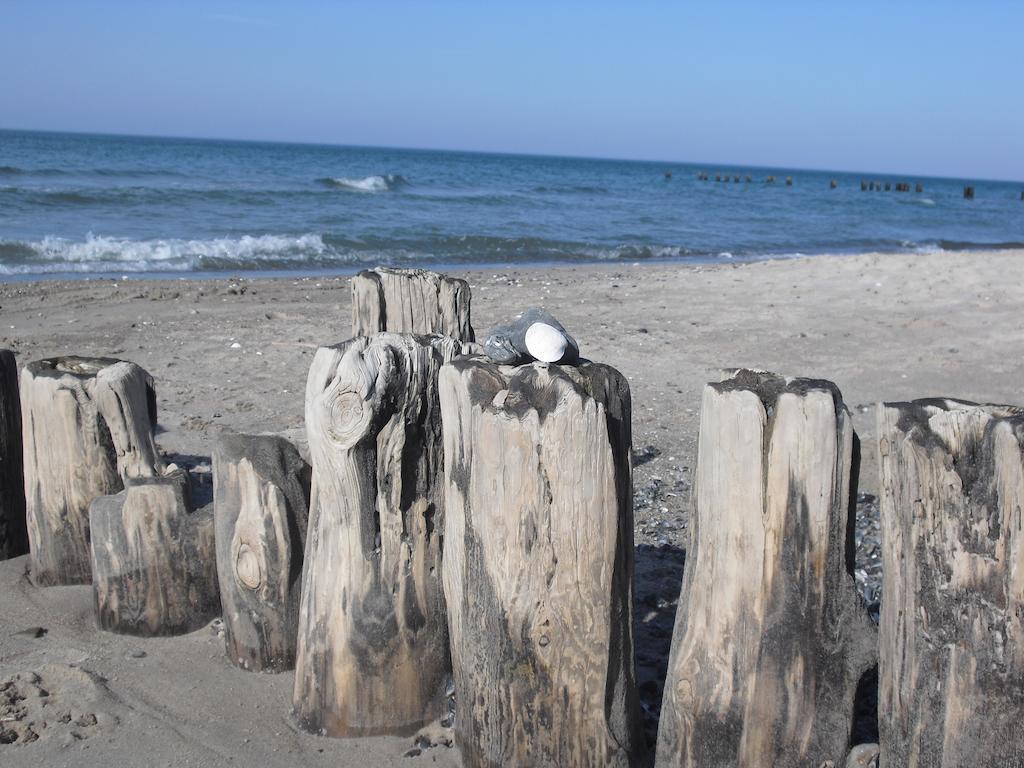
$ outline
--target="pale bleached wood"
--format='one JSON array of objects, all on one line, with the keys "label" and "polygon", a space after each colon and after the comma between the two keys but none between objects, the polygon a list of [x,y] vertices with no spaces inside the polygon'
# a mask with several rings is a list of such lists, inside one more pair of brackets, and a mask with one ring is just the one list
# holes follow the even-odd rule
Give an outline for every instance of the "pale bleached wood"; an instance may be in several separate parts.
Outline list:
[{"label": "pale bleached wood", "polygon": [[22,555],[29,551],[25,509],[22,438],[17,368],[14,354],[10,350],[0,349],[0,560]]},{"label": "pale bleached wood", "polygon": [[290,442],[279,436],[226,433],[219,437],[213,455],[213,475],[218,573],[228,659],[242,668],[257,671],[280,671],[294,668],[302,563],[308,516],[310,468]]},{"label": "pale bleached wood", "polygon": [[188,473],[182,470],[175,470],[165,476],[127,479],[125,489],[117,494],[96,498],[90,506],[92,580],[97,621],[101,629],[118,633],[145,636],[172,635],[190,632],[205,624],[220,613],[212,505],[196,511],[192,509]]},{"label": "pale bleached wood", "polygon": [[475,340],[470,315],[471,293],[468,283],[464,280],[421,269],[400,269],[378,268],[361,272],[352,279],[352,319],[354,336],[368,335],[383,331],[399,333],[447,335],[463,341],[471,342]]},{"label": "pale bleached wood", "polygon": [[90,575],[88,505],[94,498],[119,492],[128,478],[156,476],[163,468],[153,437],[156,421],[155,393],[150,375],[133,363],[107,358],[68,357],[41,360],[26,365],[21,374],[21,389],[25,495],[31,554],[31,575],[37,585],[89,583]]},{"label": "pale bleached wood", "polygon": [[660,721],[656,765],[695,768],[842,765],[847,755],[858,679],[874,664],[876,636],[852,579],[848,522],[856,489],[856,440],[850,415],[837,388],[831,382],[740,370],[721,382],[709,384],[703,394],[691,536],[678,608]]},{"label": "pale bleached wood", "polygon": [[633,554],[630,393],[623,375],[608,366],[586,362],[577,367],[536,363],[515,368],[500,366],[482,357],[462,357],[441,369],[440,388],[444,441],[446,514],[443,574],[448,607],[456,697],[456,734],[465,766],[631,766],[644,764],[646,756],[635,685],[632,614]]},{"label": "pale bleached wood", "polygon": [[450,337],[426,337],[382,333],[319,349],[311,365],[306,392],[306,422],[313,472],[308,535],[303,574],[294,695],[296,718],[305,729],[334,736],[410,733],[444,713],[446,681],[450,672],[446,622],[440,574],[443,521],[441,428],[436,383],[439,367],[461,351],[461,343]]},{"label": "pale bleached wood", "polygon": [[1024,409],[1007,406],[981,406],[963,401],[937,399],[879,405],[878,434],[884,579],[880,626],[879,709],[881,765],[920,768],[1024,765],[1024,510]]}]

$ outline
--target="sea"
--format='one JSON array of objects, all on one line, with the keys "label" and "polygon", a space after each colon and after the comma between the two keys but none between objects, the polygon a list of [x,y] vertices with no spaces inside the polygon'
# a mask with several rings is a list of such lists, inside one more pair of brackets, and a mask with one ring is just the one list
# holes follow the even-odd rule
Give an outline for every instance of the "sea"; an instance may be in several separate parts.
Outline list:
[{"label": "sea", "polygon": [[[440,269],[511,265],[675,261],[726,262],[822,254],[1024,248],[1024,183],[872,173],[755,167],[706,162],[639,161],[346,146],[12,131],[0,131],[0,281],[43,277],[264,275],[348,273],[371,265],[414,266]],[[966,185],[974,187],[974,199],[963,198]]]}]

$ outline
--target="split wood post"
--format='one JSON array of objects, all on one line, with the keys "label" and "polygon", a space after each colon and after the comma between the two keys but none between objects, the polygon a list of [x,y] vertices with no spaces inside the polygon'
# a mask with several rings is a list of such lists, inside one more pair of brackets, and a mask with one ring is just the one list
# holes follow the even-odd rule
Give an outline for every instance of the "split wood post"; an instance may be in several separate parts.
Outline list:
[{"label": "split wood post", "polygon": [[319,349],[310,368],[306,392],[306,422],[312,466],[309,530],[303,572],[293,704],[299,723],[307,730],[333,736],[408,734],[445,713],[450,666],[447,625],[440,569],[444,518],[441,429],[436,380],[441,366],[461,352],[462,343],[450,337],[382,333]]},{"label": "split wood post", "polygon": [[361,272],[352,278],[352,323],[354,336],[364,336],[379,332],[444,335],[468,342],[475,341],[470,315],[471,293],[468,283],[464,280],[421,269],[400,269],[378,268]]},{"label": "split wood post", "polygon": [[126,479],[156,476],[163,467],[153,436],[156,423],[156,397],[150,374],[133,363],[107,358],[88,358],[67,356],[31,362],[21,371],[21,390],[25,493],[33,581],[39,586],[90,583],[89,523],[88,505],[95,498],[122,490]]},{"label": "split wood post", "polygon": [[23,555],[29,551],[25,509],[21,416],[16,359],[11,351],[0,348],[0,560]]},{"label": "split wood post", "polygon": [[183,634],[198,629],[220,613],[217,579],[213,511],[209,505],[198,511],[192,511],[188,472],[178,469],[164,476],[128,479],[124,490],[116,494],[97,498],[90,505],[92,576],[97,621],[101,629],[124,634],[151,636]]},{"label": "split wood post", "polygon": [[694,496],[694,516],[661,713],[656,766],[696,768],[842,765],[848,752],[856,689],[862,674],[875,664],[877,636],[857,593],[852,575],[852,530],[858,450],[852,419],[835,384],[822,380],[783,377],[766,372],[739,370],[723,381],[707,385],[703,395]]},{"label": "split wood post", "polygon": [[225,433],[218,438],[213,455],[213,477],[218,575],[228,658],[240,667],[257,671],[282,671],[294,668],[302,565],[308,515],[310,468],[290,442],[280,436]]},{"label": "split wood post", "polygon": [[609,366],[585,362],[578,367],[534,363],[517,367],[499,366],[482,357],[462,357],[442,369],[440,387],[445,456],[446,516],[443,573],[448,610],[456,695],[456,734],[465,766],[633,766],[645,763],[646,748],[640,726],[633,653],[633,529],[631,469],[631,400],[626,378]]},{"label": "split wood post", "polygon": [[1024,409],[1005,406],[983,406],[947,398],[879,405],[878,426],[884,580],[880,627],[879,703],[881,764],[909,768],[951,768],[968,765],[1019,766],[1024,758],[1024,519]]}]

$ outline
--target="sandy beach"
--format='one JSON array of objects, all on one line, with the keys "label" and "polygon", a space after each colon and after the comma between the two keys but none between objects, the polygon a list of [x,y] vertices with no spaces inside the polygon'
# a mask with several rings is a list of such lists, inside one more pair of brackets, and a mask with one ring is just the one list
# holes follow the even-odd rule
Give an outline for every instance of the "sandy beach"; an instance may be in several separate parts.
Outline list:
[{"label": "sandy beach", "polygon": [[[983,402],[1024,404],[1024,251],[1005,251],[820,257],[719,265],[643,264],[497,268],[455,274],[470,281],[477,336],[529,306],[545,306],[577,337],[583,356],[618,367],[632,387],[637,587],[637,665],[649,733],[653,733],[683,564],[702,387],[724,368],[749,367],[833,380],[841,389],[864,447],[859,489],[875,494],[874,403],[948,395]],[[70,714],[68,723],[54,719],[36,743],[1,750],[3,766],[214,766],[246,763],[269,766],[459,764],[457,750],[392,737],[339,742],[299,732],[289,718],[291,676],[244,673],[228,663],[215,625],[183,637],[145,641],[98,632],[93,625],[89,587],[33,588],[24,576],[26,558],[0,563],[0,677],[26,690],[45,688]],[[0,346],[14,350],[20,363],[69,353],[120,357],[142,364],[156,379],[160,413],[159,445],[172,461],[208,477],[212,442],[219,431],[280,432],[301,443],[305,378],[315,348],[349,338],[350,301],[348,277],[253,279],[241,277],[212,280],[112,280],[17,282],[0,285]]]}]

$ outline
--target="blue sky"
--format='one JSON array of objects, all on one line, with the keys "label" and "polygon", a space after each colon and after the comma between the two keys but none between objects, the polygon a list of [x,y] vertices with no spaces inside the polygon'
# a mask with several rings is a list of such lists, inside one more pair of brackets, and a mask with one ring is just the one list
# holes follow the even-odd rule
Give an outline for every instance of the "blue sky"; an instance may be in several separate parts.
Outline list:
[{"label": "blue sky", "polygon": [[621,2],[355,2],[64,2],[0,0],[0,127],[543,153],[1024,179],[1024,2],[970,2]]}]

